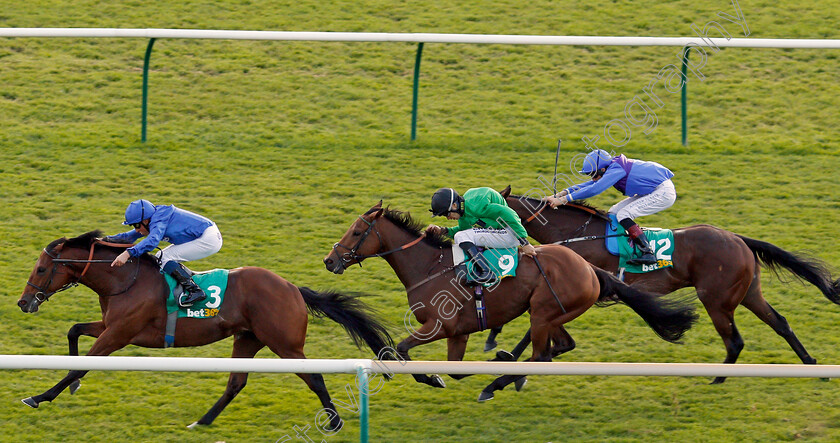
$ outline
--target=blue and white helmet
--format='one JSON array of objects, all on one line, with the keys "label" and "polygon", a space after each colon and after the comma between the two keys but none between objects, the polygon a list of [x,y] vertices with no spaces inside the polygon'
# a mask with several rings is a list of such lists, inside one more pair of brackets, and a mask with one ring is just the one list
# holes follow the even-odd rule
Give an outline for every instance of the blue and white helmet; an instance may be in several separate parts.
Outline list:
[{"label": "blue and white helmet", "polygon": [[133,201],[129,204],[125,212],[125,221],[121,224],[126,225],[130,225],[139,223],[143,220],[151,218],[155,211],[155,206],[150,201],[143,199]]},{"label": "blue and white helmet", "polygon": [[613,157],[606,151],[602,149],[592,150],[584,159],[582,171],[578,171],[582,174],[591,175],[600,169],[609,167]]}]

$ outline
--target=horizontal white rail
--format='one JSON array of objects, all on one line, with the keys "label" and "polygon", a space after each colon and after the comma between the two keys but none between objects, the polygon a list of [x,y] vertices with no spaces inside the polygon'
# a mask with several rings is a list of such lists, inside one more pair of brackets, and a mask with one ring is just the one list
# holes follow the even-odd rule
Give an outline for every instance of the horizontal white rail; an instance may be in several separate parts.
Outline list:
[{"label": "horizontal white rail", "polygon": [[550,45],[621,46],[672,46],[683,47],[691,43],[705,47],[711,42],[720,47],[827,49],[840,49],[840,39],[778,39],[734,38],[727,40],[723,38],[675,37],[585,36],[498,35],[472,34],[336,32],[242,31],[228,30],[94,28],[0,28],[0,37],[108,37],[210,39],[312,41],[375,42],[456,43],[489,44]]},{"label": "horizontal white rail", "polygon": [[192,372],[256,372],[279,373],[356,373],[360,367],[371,373],[417,374],[422,373],[465,374],[587,375],[620,376],[788,377],[840,378],[840,365],[764,364],[633,363],[567,362],[479,362],[411,361],[405,362],[358,359],[335,360],[331,359],[275,359],[269,358],[247,359],[216,358],[151,357],[16,355],[0,355],[0,369],[105,370],[133,371]]}]

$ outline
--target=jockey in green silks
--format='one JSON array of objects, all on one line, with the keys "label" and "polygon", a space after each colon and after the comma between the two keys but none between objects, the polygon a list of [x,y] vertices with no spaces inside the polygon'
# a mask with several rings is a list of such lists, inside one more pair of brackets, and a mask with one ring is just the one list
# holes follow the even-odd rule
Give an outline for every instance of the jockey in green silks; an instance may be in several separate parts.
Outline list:
[{"label": "jockey in green silks", "polygon": [[491,269],[476,247],[499,248],[511,248],[520,246],[523,254],[530,256],[536,256],[536,249],[527,241],[527,233],[515,211],[508,207],[504,197],[492,188],[481,187],[467,190],[462,198],[453,188],[442,188],[435,192],[432,197],[430,210],[434,216],[443,216],[451,220],[458,220],[458,225],[448,228],[432,225],[426,228],[427,232],[438,235],[447,235],[453,238],[456,245],[462,249],[470,260],[477,266],[478,270],[475,280],[479,282],[486,282],[493,278]]}]

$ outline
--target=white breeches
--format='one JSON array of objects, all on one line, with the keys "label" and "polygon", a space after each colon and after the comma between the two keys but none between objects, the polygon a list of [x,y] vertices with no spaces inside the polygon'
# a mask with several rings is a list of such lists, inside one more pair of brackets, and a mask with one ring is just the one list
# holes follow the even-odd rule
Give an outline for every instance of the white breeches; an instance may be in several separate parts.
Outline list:
[{"label": "white breeches", "polygon": [[617,219],[620,221],[628,218],[633,220],[639,217],[653,214],[659,212],[672,206],[676,199],[676,194],[674,186],[671,180],[666,180],[659,185],[654,191],[649,194],[640,196],[629,197],[617,203],[609,209],[609,213],[616,214]]},{"label": "white breeches", "polygon": [[156,254],[160,261],[161,269],[168,261],[175,261],[179,263],[201,259],[209,256],[219,251],[223,243],[221,234],[217,226],[214,224],[207,228],[199,238],[186,243],[175,245],[170,245],[160,251]]},{"label": "white breeches", "polygon": [[454,240],[457,246],[464,242],[470,242],[476,245],[491,248],[510,248],[517,247],[519,243],[514,233],[505,229],[474,228],[457,232],[454,236]]}]

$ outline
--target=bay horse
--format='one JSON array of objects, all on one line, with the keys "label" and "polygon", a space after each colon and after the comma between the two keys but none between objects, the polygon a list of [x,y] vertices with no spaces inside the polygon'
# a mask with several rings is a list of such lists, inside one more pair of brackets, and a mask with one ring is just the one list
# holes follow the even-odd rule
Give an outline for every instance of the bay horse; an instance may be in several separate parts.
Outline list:
[{"label": "bay horse", "polygon": [[[727,348],[724,363],[735,363],[744,346],[744,342],[734,322],[734,312],[738,305],[743,305],[785,339],[804,364],[816,364],[816,360],[810,356],[785,319],[763,298],[760,279],[760,264],[766,266],[778,276],[781,269],[786,269],[798,278],[814,285],[833,303],[840,304],[840,279],[834,281],[826,265],[819,260],[784,250],[772,244],[750,238],[706,224],[701,224],[673,230],[675,246],[672,267],[641,274],[624,273],[625,281],[643,290],[664,294],[686,287],[693,287]],[[607,251],[604,238],[609,219],[607,214],[583,202],[573,202],[551,210],[543,200],[524,196],[511,195],[509,186],[501,192],[510,207],[520,216],[529,235],[542,244],[563,244],[572,249],[592,264],[613,273],[618,272],[619,259]],[[713,384],[725,382],[725,377],[715,377]]]},{"label": "bay horse", "polygon": [[[17,304],[24,313],[33,313],[54,294],[80,284],[86,286],[99,295],[102,321],[73,324],[68,333],[70,355],[78,355],[78,338],[83,335],[97,338],[86,355],[101,356],[108,355],[130,344],[151,348],[163,348],[167,313],[165,302],[169,289],[154,257],[147,254],[132,258],[122,267],[109,266],[115,257],[131,245],[117,245],[100,241],[101,231],[92,231],[75,238],[60,238],[50,243],[41,253]],[[265,346],[282,358],[302,359],[308,321],[307,311],[317,317],[325,316],[342,325],[360,349],[364,341],[376,354],[393,343],[386,329],[357,297],[334,292],[319,292],[303,287],[298,287],[269,270],[256,267],[244,267],[230,270],[226,294],[218,315],[210,319],[179,318],[173,342],[176,347],[203,346],[234,335],[232,358],[252,358]],[[210,424],[246,385],[248,373],[231,373],[224,393],[203,417],[188,427]],[[343,424],[328,393],[322,375],[298,373],[298,375],[317,396],[330,418],[329,428],[337,431]],[[71,394],[78,390],[80,380],[88,371],[72,370],[57,384],[42,394],[21,400],[36,409],[41,402],[53,400],[70,385]]]},{"label": "bay horse", "polygon": [[[383,257],[405,287],[411,312],[422,326],[397,345],[397,355],[408,360],[409,349],[447,337],[447,358],[451,361],[463,360],[469,334],[480,331],[472,288],[466,286],[456,277],[452,263],[452,243],[439,235],[423,232],[421,225],[404,212],[383,208],[382,201],[358,217],[324,259],[327,270],[340,275],[351,265],[371,257]],[[580,315],[600,300],[616,297],[629,306],[662,338],[676,343],[698,318],[690,301],[664,299],[624,284],[609,273],[591,265],[569,248],[555,245],[545,245],[537,248],[537,260],[523,256],[513,278],[506,278],[483,295],[488,329],[500,326],[518,317],[529,309],[533,350],[530,361],[550,361],[553,355],[548,343],[557,335],[565,333],[563,325]],[[521,375],[504,375],[482,390],[479,401],[492,400],[494,391],[525,377]],[[446,387],[439,375],[414,374],[415,380],[436,387]],[[450,375],[457,380],[465,375]]]}]

